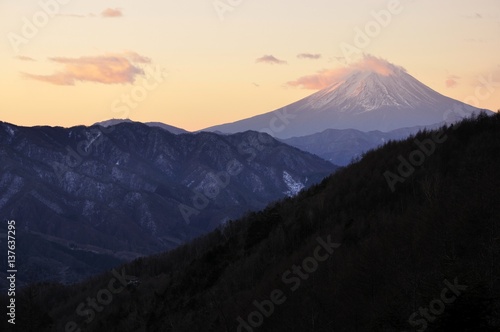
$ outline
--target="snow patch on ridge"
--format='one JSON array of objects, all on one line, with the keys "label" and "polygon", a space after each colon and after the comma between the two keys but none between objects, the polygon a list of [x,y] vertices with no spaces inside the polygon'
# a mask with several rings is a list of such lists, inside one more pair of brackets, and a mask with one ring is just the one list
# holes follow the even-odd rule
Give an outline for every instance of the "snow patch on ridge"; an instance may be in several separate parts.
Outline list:
[{"label": "snow patch on ridge", "polygon": [[3,192],[0,198],[0,209],[4,207],[9,201],[13,196],[20,192],[24,185],[24,181],[22,178],[8,174],[3,176],[0,180],[0,187],[5,188],[8,186],[7,190]]},{"label": "snow patch on ridge", "polygon": [[283,171],[283,180],[288,188],[289,190],[283,193],[289,196],[294,196],[300,192],[304,187],[305,189],[305,185],[299,181],[295,181],[289,173],[285,171]]},{"label": "snow patch on ridge", "polygon": [[15,134],[15,133],[14,129],[9,126],[6,126],[5,129],[7,133],[11,136],[14,136]]}]

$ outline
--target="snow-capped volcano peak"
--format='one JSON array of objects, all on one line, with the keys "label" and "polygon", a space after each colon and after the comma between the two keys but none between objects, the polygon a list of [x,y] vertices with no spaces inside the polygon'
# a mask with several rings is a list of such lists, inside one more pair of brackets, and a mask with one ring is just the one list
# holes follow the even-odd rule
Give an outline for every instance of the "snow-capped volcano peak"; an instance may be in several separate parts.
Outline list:
[{"label": "snow-capped volcano peak", "polygon": [[288,82],[289,86],[320,89],[319,91],[305,98],[278,110],[243,120],[206,129],[228,133],[250,130],[264,131],[280,138],[309,135],[329,129],[355,129],[363,131],[379,130],[388,131],[408,127],[432,125],[445,122],[450,122],[450,113],[460,113],[451,117],[454,120],[468,116],[481,110],[453,99],[444,96],[428,87],[407,73],[405,69],[373,56],[365,56],[361,61],[345,68],[321,71],[314,75],[305,76],[293,82]]},{"label": "snow-capped volcano peak", "polygon": [[439,103],[443,96],[422,84],[404,71],[393,72],[389,74],[385,74],[373,71],[359,71],[354,71],[330,85],[324,89],[308,97],[308,101],[307,106],[313,109],[321,109],[328,106],[335,107],[342,112],[348,112],[359,113],[378,109],[382,107],[409,107],[423,103],[428,104],[430,108],[433,104]]}]

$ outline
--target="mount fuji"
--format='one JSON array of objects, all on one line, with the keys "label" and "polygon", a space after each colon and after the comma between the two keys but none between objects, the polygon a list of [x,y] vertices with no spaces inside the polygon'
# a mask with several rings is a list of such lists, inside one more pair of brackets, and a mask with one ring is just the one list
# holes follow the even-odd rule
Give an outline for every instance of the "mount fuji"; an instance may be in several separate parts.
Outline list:
[{"label": "mount fuji", "polygon": [[451,123],[481,111],[492,112],[488,110],[482,110],[445,96],[431,89],[406,72],[404,68],[392,64],[384,60],[366,55],[363,60],[356,64],[333,72],[328,78],[329,86],[303,99],[275,111],[234,122],[215,126],[205,129],[207,131],[218,131],[222,133],[234,133],[249,130],[264,131],[282,139],[314,134],[329,129],[354,129],[366,132],[376,130],[385,132],[407,127],[426,126],[442,123]]}]

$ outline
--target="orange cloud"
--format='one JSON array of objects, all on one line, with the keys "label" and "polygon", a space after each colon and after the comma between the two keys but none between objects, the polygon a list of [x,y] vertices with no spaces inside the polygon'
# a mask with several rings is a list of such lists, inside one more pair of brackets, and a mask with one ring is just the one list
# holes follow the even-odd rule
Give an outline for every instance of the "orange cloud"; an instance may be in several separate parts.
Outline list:
[{"label": "orange cloud", "polygon": [[355,72],[373,72],[385,76],[389,76],[401,71],[407,71],[403,68],[395,65],[383,59],[375,57],[371,55],[365,55],[359,62],[351,64],[350,66],[342,68],[330,69],[324,69],[314,74],[301,77],[294,81],[287,82],[286,85],[293,87],[299,87],[305,89],[319,90],[325,88],[330,85],[344,79],[348,76]]},{"label": "orange cloud", "polygon": [[133,52],[127,52],[122,54],[114,54],[90,57],[71,58],[55,57],[49,60],[64,65],[63,69],[50,75],[36,75],[23,73],[25,77],[32,79],[57,85],[74,85],[76,81],[85,82],[92,82],[106,84],[122,84],[133,83],[137,75],[143,75],[144,71],[133,63],[149,63],[150,59]]},{"label": "orange cloud", "polygon": [[121,17],[123,16],[123,13],[121,9],[117,8],[106,8],[101,14],[102,17],[110,18]]},{"label": "orange cloud", "polygon": [[281,60],[277,58],[272,55],[265,55],[261,57],[257,59],[256,58],[256,63],[260,63],[275,64],[287,64],[287,62],[283,60]]}]

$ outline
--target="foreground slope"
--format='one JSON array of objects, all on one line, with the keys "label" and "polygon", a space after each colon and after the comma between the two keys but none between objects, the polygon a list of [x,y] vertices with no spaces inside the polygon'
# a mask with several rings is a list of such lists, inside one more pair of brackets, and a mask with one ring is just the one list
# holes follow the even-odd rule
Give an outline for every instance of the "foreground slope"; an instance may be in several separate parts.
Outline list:
[{"label": "foreground slope", "polygon": [[[211,230],[230,219],[238,218],[248,211],[262,208],[272,201],[295,194],[302,189],[320,181],[336,169],[334,165],[315,156],[279,142],[268,136],[250,132],[227,136],[206,133],[174,135],[165,130],[138,123],[122,123],[106,128],[98,126],[65,128],[37,127],[26,128],[0,122],[0,215],[2,219],[15,219],[20,240],[31,239],[26,245],[19,245],[20,283],[46,280],[73,282],[107,268],[118,262],[170,249]],[[7,282],[2,278],[0,288]]]},{"label": "foreground slope", "polygon": [[[317,186],[217,230],[171,252],[135,261],[122,267],[123,274],[140,279],[118,293],[97,312],[85,304],[86,298],[98,297],[117,276],[109,273],[72,287],[47,284],[33,286],[18,294],[20,325],[39,331],[63,331],[65,326],[78,326],[88,331],[423,331],[498,331],[500,327],[500,202],[498,198],[500,185],[500,115],[465,121],[441,133],[425,132],[402,142],[391,142],[365,155],[362,160],[334,174]],[[403,160],[417,161],[420,166],[408,166]],[[392,181],[397,174],[400,182]]]}]

